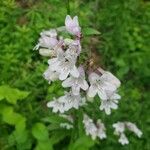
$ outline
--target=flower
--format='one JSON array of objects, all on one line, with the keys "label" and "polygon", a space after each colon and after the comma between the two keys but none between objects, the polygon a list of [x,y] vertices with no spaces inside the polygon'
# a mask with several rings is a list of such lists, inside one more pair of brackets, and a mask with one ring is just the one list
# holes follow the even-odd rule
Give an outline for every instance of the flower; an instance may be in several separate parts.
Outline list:
[{"label": "flower", "polygon": [[105,113],[108,115],[112,114],[111,113],[111,109],[117,109],[118,107],[117,103],[118,105],[118,100],[122,97],[118,94],[116,93],[110,94],[112,93],[107,92],[107,95],[108,99],[107,100],[103,100],[101,101],[100,110],[105,110]]},{"label": "flower", "polygon": [[106,90],[109,91],[113,93],[120,85],[120,81],[113,75],[109,72],[105,71],[101,76],[94,72],[92,72],[89,76],[89,80],[91,85],[90,86],[88,92],[88,96],[90,97],[94,97],[97,93],[99,97],[103,100],[107,100],[107,95]]},{"label": "flower", "polygon": [[36,47],[37,50],[40,46],[41,47],[51,49],[52,49],[58,44],[57,35],[57,34],[56,30],[52,29],[53,30],[45,31],[44,31],[40,34],[41,36],[39,40],[39,42]]},{"label": "flower", "polygon": [[75,52],[73,53],[72,51],[72,54],[69,48],[66,52],[60,52],[57,57],[52,59],[48,60],[49,67],[50,67],[52,71],[55,71],[59,73],[59,79],[61,80],[65,80],[68,76],[70,74],[74,77],[79,77],[79,72],[76,66],[75,65],[77,56]]},{"label": "flower", "polygon": [[83,122],[85,130],[87,136],[90,135],[91,135],[92,139],[95,140],[97,136],[97,129],[94,123],[93,124],[93,120],[90,118],[85,114],[84,113]]},{"label": "flower", "polygon": [[62,97],[61,97],[57,99],[55,98],[52,99],[54,100],[47,103],[47,107],[54,109],[52,110],[54,113],[61,112],[59,113],[63,113],[67,110],[66,109],[64,106],[64,102],[62,102]]},{"label": "flower", "polygon": [[88,88],[88,84],[86,80],[85,79],[85,73],[83,67],[79,66],[81,67],[78,68],[79,74],[80,72],[79,77],[75,77],[71,76],[64,81],[63,80],[62,86],[65,87],[71,87],[72,89],[73,94],[75,95],[79,95],[80,91],[80,88],[84,90],[85,92]]},{"label": "flower", "polygon": [[123,145],[129,144],[129,143],[128,139],[124,133],[121,133],[119,140],[118,139],[119,143],[121,143]]},{"label": "flower", "polygon": [[72,92],[66,92],[66,94],[65,95],[60,97],[57,99],[56,99],[53,101],[48,102],[47,105],[48,107],[53,108],[53,112],[57,113],[56,112],[64,113],[66,111],[70,110],[72,108],[78,109],[79,107],[85,104],[85,98],[83,98],[79,95],[73,95]]},{"label": "flower", "polygon": [[113,124],[113,128],[115,128],[115,134],[118,135],[121,133],[123,133],[125,130],[125,124],[122,122],[118,122]]},{"label": "flower", "polygon": [[78,22],[78,18],[76,15],[73,19],[68,15],[67,14],[65,21],[66,30],[72,34],[78,36],[79,38],[81,33],[80,32],[81,29]]},{"label": "flower", "polygon": [[104,125],[100,119],[98,119],[97,124],[97,137],[99,137],[101,139],[105,139],[106,137],[105,129],[106,131],[106,129]]},{"label": "flower", "polygon": [[55,71],[52,71],[49,67],[44,73],[43,75],[46,80],[48,80],[48,81],[50,85],[51,81],[56,81],[59,77],[59,73]]},{"label": "flower", "polygon": [[142,135],[143,134],[140,129],[139,130],[135,124],[130,122],[126,122],[126,125],[129,130],[133,132],[140,138]]},{"label": "flower", "polygon": [[101,139],[107,138],[106,137],[106,135],[105,130],[106,130],[104,125],[99,118],[99,120],[97,120],[96,126],[94,123],[92,119],[88,117],[85,113],[83,117],[83,122],[86,134],[86,135],[90,135],[94,141],[96,138],[97,137]]}]

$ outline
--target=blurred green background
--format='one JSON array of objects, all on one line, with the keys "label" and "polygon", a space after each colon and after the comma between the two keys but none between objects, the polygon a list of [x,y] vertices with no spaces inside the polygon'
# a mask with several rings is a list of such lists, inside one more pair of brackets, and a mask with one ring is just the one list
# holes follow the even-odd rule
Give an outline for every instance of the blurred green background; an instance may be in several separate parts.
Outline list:
[{"label": "blurred green background", "polygon": [[[121,80],[122,84],[120,91],[122,98],[119,104],[119,109],[112,112],[111,116],[106,116],[104,112],[99,112],[96,100],[94,105],[90,104],[91,116],[96,119],[101,118],[107,128],[107,133],[108,139],[99,141],[101,140],[92,141],[89,137],[85,136],[82,123],[82,119],[78,111],[74,112],[79,116],[74,125],[74,129],[70,130],[66,130],[59,127],[62,118],[55,115],[46,107],[46,101],[63,94],[63,88],[62,90],[59,81],[49,86],[47,82],[43,79],[42,75],[47,66],[47,59],[40,56],[37,52],[32,50],[37,43],[39,37],[39,33],[44,30],[64,25],[64,21],[65,17],[69,11],[68,0],[1,0],[0,3],[0,150],[30,150],[34,149],[39,150],[89,150],[144,150],[150,150],[150,141],[148,141],[150,137],[150,104],[149,100],[150,96],[149,90],[150,60],[150,0],[70,0],[70,16],[78,15],[80,24],[82,28],[87,27],[91,27],[96,29],[101,32],[101,35],[92,37],[85,41],[86,47],[91,47],[99,53],[101,66],[114,74]],[[130,144],[126,146],[122,146],[117,142],[118,138],[113,134],[112,123],[119,121],[127,120],[136,123],[143,133],[142,139],[138,139],[135,135],[128,133]]]}]

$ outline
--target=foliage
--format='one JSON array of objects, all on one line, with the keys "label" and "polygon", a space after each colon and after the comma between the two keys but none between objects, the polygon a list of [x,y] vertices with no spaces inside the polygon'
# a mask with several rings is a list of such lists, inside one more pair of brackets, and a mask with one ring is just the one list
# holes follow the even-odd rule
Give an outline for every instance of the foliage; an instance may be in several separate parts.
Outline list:
[{"label": "foliage", "polygon": [[[71,15],[78,15],[80,19],[80,23],[83,28],[89,28],[83,35],[83,40],[86,45],[90,46],[93,51],[99,54],[98,63],[105,68],[105,66],[122,80],[122,88],[120,91],[122,98],[119,109],[113,112],[111,118],[106,116],[103,112],[100,113],[97,107],[97,99],[94,104],[89,103],[90,107],[89,109],[93,109],[92,117],[96,119],[101,118],[110,129],[107,132],[108,137],[107,141],[92,141],[89,137],[85,136],[82,123],[82,117],[79,112],[71,112],[78,113],[78,118],[76,118],[74,125],[75,128],[70,131],[60,128],[59,123],[66,120],[53,114],[46,106],[46,102],[54,97],[58,97],[63,94],[63,90],[58,82],[49,86],[45,80],[41,77],[48,63],[40,57],[37,53],[32,50],[35,45],[40,33],[43,29],[48,29],[62,24],[67,12],[66,7],[66,2],[57,0],[40,0],[36,1],[32,0],[5,0],[0,2],[0,37],[1,41],[0,46],[0,122],[0,149],[5,150],[27,150],[31,149],[42,150],[60,149],[79,150],[85,150],[89,149],[94,150],[102,149],[107,150],[116,149],[147,150],[150,146],[148,142],[150,129],[148,125],[150,123],[149,114],[149,106],[150,108],[148,88],[149,90],[149,63],[150,35],[149,31],[150,23],[150,5],[149,1],[135,0],[128,0],[124,1],[120,0],[107,0],[103,1],[97,0],[90,1],[76,0],[70,0],[70,11]],[[111,124],[119,120],[128,120],[132,122],[136,122],[143,132],[143,138],[139,140],[135,137],[130,136],[130,145],[123,147],[117,143],[117,138],[113,135]],[[93,34],[94,31],[94,36],[86,36]],[[93,28],[97,30],[92,31]]]}]

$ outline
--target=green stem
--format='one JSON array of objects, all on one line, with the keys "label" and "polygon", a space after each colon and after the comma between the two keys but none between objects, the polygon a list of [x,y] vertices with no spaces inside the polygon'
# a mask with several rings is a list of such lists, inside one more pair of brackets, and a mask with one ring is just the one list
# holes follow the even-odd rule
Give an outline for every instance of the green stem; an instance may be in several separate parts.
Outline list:
[{"label": "green stem", "polygon": [[66,3],[67,7],[67,14],[70,15],[70,0],[67,0],[67,5]]}]

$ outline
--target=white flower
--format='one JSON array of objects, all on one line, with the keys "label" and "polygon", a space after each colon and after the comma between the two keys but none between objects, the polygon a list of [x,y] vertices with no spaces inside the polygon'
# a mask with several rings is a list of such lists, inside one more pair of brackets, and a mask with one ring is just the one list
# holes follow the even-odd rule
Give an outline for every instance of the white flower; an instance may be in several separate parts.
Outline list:
[{"label": "white flower", "polygon": [[40,39],[39,40],[39,44],[38,42],[39,47],[45,47],[43,48],[53,49],[58,43],[56,30],[52,29],[52,30],[42,32],[41,35]]},{"label": "white flower", "polygon": [[118,139],[119,143],[121,143],[123,145],[129,144],[129,143],[128,139],[124,133],[121,133],[119,140]]},{"label": "white flower", "polygon": [[106,91],[108,99],[106,100],[101,100],[100,110],[105,110],[105,113],[108,115],[112,114],[111,113],[111,109],[117,109],[118,107],[118,100],[122,97],[116,93],[110,93],[110,95],[108,91],[107,93]]},{"label": "white flower", "polygon": [[104,124],[100,121],[102,120],[98,120],[96,124],[96,126],[94,123],[92,119],[90,118],[85,114],[84,114],[83,118],[83,122],[86,134],[86,135],[90,135],[94,141],[96,138],[97,137],[101,139],[107,138],[106,137],[105,129],[106,131]]},{"label": "white flower", "polygon": [[57,99],[56,98],[52,99],[54,100],[47,103],[47,107],[49,107],[53,109],[52,111],[55,113],[60,112],[60,113],[64,113],[66,110],[65,111],[66,107],[65,109],[64,104],[61,99],[63,97],[61,97]]},{"label": "white flower", "polygon": [[57,113],[56,112],[64,113],[66,111],[70,110],[72,108],[78,109],[79,107],[85,104],[85,98],[83,98],[79,95],[74,95],[70,92],[67,93],[67,91],[65,95],[60,97],[57,99],[56,99],[53,101],[48,102],[47,105],[48,107],[53,108],[53,112]]},{"label": "white flower", "polygon": [[78,36],[79,38],[81,33],[80,32],[81,29],[78,22],[78,18],[76,15],[73,19],[68,15],[67,14],[65,21],[66,30],[72,34]]},{"label": "white flower", "polygon": [[73,125],[72,125],[68,123],[60,123],[60,127],[65,128],[69,130],[69,129],[73,128]]},{"label": "white flower", "polygon": [[97,129],[94,123],[93,124],[93,120],[89,118],[85,113],[83,119],[83,120],[85,131],[87,136],[90,135],[91,136],[93,140],[95,140],[97,136]]},{"label": "white flower", "polygon": [[137,127],[134,123],[128,122],[126,122],[126,125],[129,130],[133,132],[140,138],[142,135],[142,134],[141,130],[137,128]]},{"label": "white flower", "polygon": [[88,94],[89,97],[94,97],[97,93],[102,100],[107,100],[107,97],[106,90],[111,92],[113,93],[120,85],[120,81],[109,72],[104,72],[101,76],[93,72],[93,74],[92,72],[89,76],[89,79],[91,86],[89,87]]},{"label": "white flower", "polygon": [[71,76],[64,81],[63,80],[62,86],[65,87],[71,87],[72,89],[72,91],[74,95],[78,95],[80,92],[80,88],[84,90],[85,92],[88,88],[88,84],[86,80],[85,79],[85,73],[83,67],[80,66],[78,69],[78,70],[80,74],[78,78]]},{"label": "white flower", "polygon": [[68,76],[70,74],[74,77],[79,77],[79,72],[76,66],[75,65],[77,56],[76,53],[71,53],[69,48],[66,52],[63,52],[59,53],[57,57],[49,60],[48,62],[51,69],[51,70],[56,71],[59,73],[60,73],[59,78],[61,80],[65,80]]},{"label": "white flower", "polygon": [[119,134],[124,132],[125,130],[125,124],[122,122],[118,122],[113,124],[113,128],[115,128],[115,134],[119,135]]},{"label": "white flower", "polygon": [[101,139],[105,139],[106,137],[105,129],[106,131],[106,129],[104,125],[101,121],[100,118],[97,122],[97,137],[99,137]]},{"label": "white flower", "polygon": [[48,81],[50,85],[51,81],[56,81],[59,77],[59,73],[55,71],[52,71],[49,67],[44,73],[43,75],[46,80],[48,80]]}]

